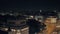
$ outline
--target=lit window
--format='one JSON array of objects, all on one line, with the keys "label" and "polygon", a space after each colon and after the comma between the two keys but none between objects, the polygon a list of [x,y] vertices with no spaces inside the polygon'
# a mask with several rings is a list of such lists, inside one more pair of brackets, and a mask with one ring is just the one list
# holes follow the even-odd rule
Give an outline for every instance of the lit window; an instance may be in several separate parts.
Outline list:
[{"label": "lit window", "polygon": [[11,29],[11,31],[17,31],[15,29]]}]

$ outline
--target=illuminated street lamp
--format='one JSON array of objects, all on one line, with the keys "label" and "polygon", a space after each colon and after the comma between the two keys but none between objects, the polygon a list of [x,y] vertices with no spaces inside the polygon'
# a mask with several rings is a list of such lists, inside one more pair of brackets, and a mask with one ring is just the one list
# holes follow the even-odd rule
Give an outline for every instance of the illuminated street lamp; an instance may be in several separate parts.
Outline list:
[{"label": "illuminated street lamp", "polygon": [[19,31],[18,29],[16,34],[21,34],[20,29]]},{"label": "illuminated street lamp", "polygon": [[30,16],[30,19],[34,18],[34,16]]},{"label": "illuminated street lamp", "polygon": [[5,31],[8,31],[8,28],[5,28]]},{"label": "illuminated street lamp", "polygon": [[14,29],[12,29],[10,30],[15,32],[17,30]]},{"label": "illuminated street lamp", "polygon": [[32,18],[33,18],[33,16],[29,16]]}]

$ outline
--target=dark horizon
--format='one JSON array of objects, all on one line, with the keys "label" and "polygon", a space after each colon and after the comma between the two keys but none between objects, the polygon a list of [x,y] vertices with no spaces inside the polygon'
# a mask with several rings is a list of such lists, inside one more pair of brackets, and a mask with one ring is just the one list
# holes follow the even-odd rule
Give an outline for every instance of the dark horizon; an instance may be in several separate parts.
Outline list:
[{"label": "dark horizon", "polygon": [[46,0],[0,0],[0,7],[1,11],[2,9],[7,10],[8,9],[12,9],[25,10],[30,10],[28,9],[34,10],[32,9],[36,10],[35,9],[39,10],[42,9],[42,10],[47,9],[45,10],[50,9],[58,9],[59,11],[60,7],[60,3],[59,0],[48,0],[50,1]]}]

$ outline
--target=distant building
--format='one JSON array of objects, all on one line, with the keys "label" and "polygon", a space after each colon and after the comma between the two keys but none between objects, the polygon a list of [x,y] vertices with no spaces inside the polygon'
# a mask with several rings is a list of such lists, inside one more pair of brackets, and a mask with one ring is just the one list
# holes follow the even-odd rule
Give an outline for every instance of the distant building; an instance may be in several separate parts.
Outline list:
[{"label": "distant building", "polygon": [[58,12],[58,17],[60,20],[60,12]]},{"label": "distant building", "polygon": [[43,16],[39,15],[41,16],[35,16],[35,19],[40,20],[38,21],[43,22]]}]

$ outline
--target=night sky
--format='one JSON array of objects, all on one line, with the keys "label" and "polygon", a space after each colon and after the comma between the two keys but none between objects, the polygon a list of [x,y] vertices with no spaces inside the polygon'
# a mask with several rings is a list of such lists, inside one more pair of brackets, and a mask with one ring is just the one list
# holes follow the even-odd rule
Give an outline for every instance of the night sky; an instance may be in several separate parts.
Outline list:
[{"label": "night sky", "polygon": [[58,0],[0,0],[0,6],[1,10],[3,8],[13,8],[26,9],[41,9],[46,8],[44,9],[48,8],[55,9],[55,8],[59,9],[60,7],[60,1]]}]

